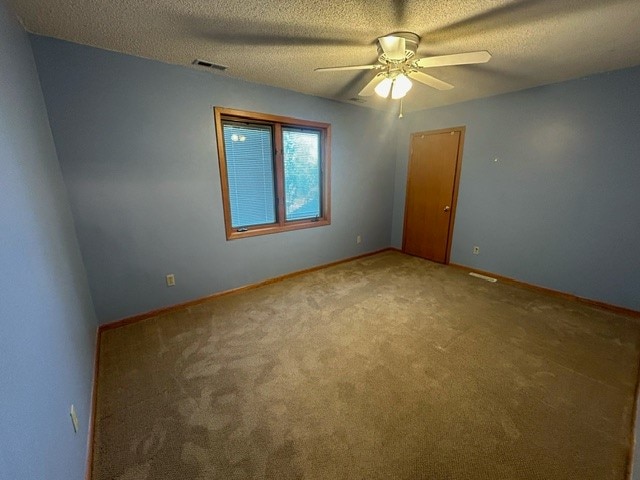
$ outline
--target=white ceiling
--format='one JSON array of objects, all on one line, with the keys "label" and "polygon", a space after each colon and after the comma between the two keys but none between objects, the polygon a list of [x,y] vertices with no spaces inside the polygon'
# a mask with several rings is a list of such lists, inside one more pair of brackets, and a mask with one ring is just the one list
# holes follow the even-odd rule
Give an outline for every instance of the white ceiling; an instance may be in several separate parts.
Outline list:
[{"label": "white ceiling", "polygon": [[[416,83],[404,101],[405,111],[419,110],[531,87],[640,64],[640,0],[479,0],[475,1],[461,0],[319,0],[10,0],[28,31],[35,33],[179,65],[189,65],[197,57],[230,67],[226,72],[210,74],[229,76],[327,98],[349,102],[376,72],[314,72],[315,67],[372,63],[376,61],[376,38],[397,31],[412,31],[423,37],[417,52],[418,57],[487,49],[494,56],[488,64],[432,68],[427,72],[456,86],[452,91],[439,91]],[[377,108],[392,108],[390,101],[368,96],[362,105]]]}]

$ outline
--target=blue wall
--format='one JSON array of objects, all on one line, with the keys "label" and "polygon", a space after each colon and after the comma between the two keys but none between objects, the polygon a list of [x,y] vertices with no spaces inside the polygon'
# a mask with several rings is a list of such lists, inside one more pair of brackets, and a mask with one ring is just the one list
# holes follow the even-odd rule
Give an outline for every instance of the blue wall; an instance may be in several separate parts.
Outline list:
[{"label": "blue wall", "polygon": [[[77,480],[84,478],[87,449],[87,427],[89,419],[93,355],[97,324],[79,251],[70,210],[57,158],[28,37],[4,1],[0,0],[0,313],[0,478],[8,480],[38,479]],[[74,435],[69,415],[70,403],[75,403],[80,421],[80,432]]]},{"label": "blue wall", "polygon": [[[59,159],[70,197],[79,240],[99,321],[107,322],[286,273],[390,246],[395,148],[395,115],[235,80],[223,76],[42,37],[34,36],[32,41]],[[212,107],[216,105],[332,123],[332,224],[328,226],[226,242],[224,226]],[[176,275],[176,287],[167,288],[164,277],[170,272]],[[355,237],[361,233],[364,242],[356,246]]]},{"label": "blue wall", "polygon": [[[640,204],[634,178],[640,177],[638,116],[640,68],[631,69],[407,115],[400,123],[392,115],[223,77],[43,37],[31,37],[51,122],[98,317],[106,322],[310,266],[401,243],[409,133],[460,125],[467,125],[463,168],[451,261],[577,295],[640,310],[638,257],[633,251],[640,238],[640,224],[632,216]],[[333,124],[333,224],[328,227],[227,242],[224,236],[219,178],[211,106],[224,106],[329,122]],[[166,273],[176,274],[177,287],[167,288],[163,281]],[[471,255],[472,245],[480,245],[480,256]],[[365,242],[358,247],[353,240],[361,233]]]},{"label": "blue wall", "polygon": [[[451,261],[531,283],[640,311],[640,108],[640,67],[406,115],[398,131],[392,244],[401,246],[409,133],[463,125],[467,127]],[[480,246],[480,255],[472,255],[473,245]]]}]

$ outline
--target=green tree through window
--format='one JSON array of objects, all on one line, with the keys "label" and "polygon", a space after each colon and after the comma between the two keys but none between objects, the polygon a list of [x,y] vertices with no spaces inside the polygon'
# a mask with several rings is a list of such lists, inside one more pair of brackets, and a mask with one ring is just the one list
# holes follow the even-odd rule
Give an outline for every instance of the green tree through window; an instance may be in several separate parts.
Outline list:
[{"label": "green tree through window", "polygon": [[320,145],[321,133],[317,131],[297,131],[283,128],[285,195],[286,207],[285,211],[286,219],[290,220],[316,218],[321,215],[320,191],[321,187],[320,154]]}]

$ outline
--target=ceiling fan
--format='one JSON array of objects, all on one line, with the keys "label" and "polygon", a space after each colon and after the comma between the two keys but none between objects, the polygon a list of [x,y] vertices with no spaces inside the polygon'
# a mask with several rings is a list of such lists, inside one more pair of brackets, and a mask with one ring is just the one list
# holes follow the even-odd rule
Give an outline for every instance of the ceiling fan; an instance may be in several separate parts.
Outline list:
[{"label": "ceiling fan", "polygon": [[359,96],[370,96],[375,93],[384,98],[400,99],[404,97],[412,87],[411,79],[439,90],[447,90],[452,89],[453,85],[420,71],[425,68],[486,63],[492,58],[488,51],[479,51],[447,55],[419,58],[414,58],[420,39],[417,34],[409,32],[398,32],[378,38],[378,64],[315,68],[315,71],[322,72],[356,70],[382,70],[359,92]]}]

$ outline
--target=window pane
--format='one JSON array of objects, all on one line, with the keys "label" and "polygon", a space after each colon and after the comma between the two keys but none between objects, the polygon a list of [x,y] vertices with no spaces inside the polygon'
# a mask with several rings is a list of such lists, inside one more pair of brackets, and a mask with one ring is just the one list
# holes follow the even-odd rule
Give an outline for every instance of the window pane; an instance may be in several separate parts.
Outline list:
[{"label": "window pane", "polygon": [[306,130],[305,131],[283,128],[284,168],[285,210],[285,217],[287,221],[321,217],[321,184],[320,145],[321,135],[319,131]]},{"label": "window pane", "polygon": [[274,183],[274,174],[272,150],[272,134],[270,126],[256,125],[247,126],[230,123],[224,123],[223,128],[225,152],[232,223],[233,228],[272,223],[276,222]]}]

